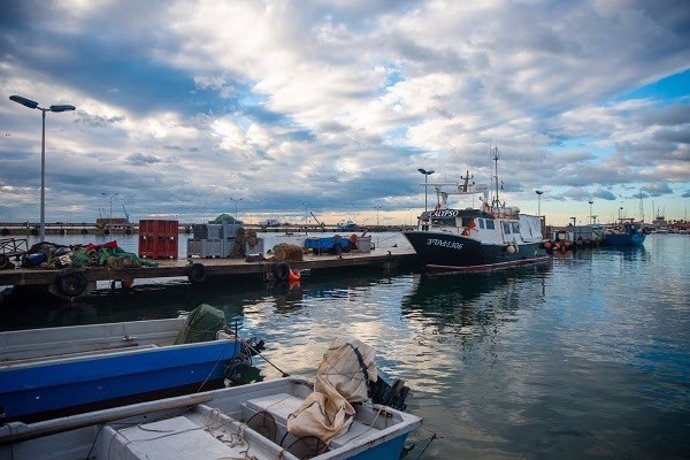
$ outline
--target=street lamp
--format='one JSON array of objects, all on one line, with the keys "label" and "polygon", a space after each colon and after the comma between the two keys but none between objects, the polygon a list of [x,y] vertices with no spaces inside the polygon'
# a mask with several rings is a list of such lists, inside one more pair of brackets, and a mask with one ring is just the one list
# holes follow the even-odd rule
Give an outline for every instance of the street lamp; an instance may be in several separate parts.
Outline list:
[{"label": "street lamp", "polygon": [[311,204],[308,202],[303,202],[302,204],[305,208],[305,234],[309,233],[308,232],[308,206]]},{"label": "street lamp", "polygon": [[109,224],[113,225],[112,224],[112,213],[113,199],[114,197],[119,195],[119,193],[108,194],[104,192],[100,193],[104,196],[108,196],[109,198],[110,209],[109,214]]},{"label": "street lamp", "polygon": [[538,199],[538,217],[542,218],[541,217],[541,197],[544,192],[544,191],[539,190],[535,190],[536,195],[537,193]]},{"label": "street lamp", "polygon": [[235,198],[230,197],[230,200],[235,202],[235,220],[237,223],[238,211],[238,202],[243,200],[242,198],[238,199],[233,199]]},{"label": "street lamp", "polygon": [[418,171],[424,175],[425,177],[425,211],[427,211],[427,192],[428,180],[428,176],[433,174],[436,172],[433,170],[426,170],[422,168],[418,168]]},{"label": "street lamp", "polygon": [[592,210],[593,200],[589,200],[588,202],[590,206],[590,225],[594,224],[593,223]]},{"label": "street lamp", "polygon": [[41,110],[42,114],[42,132],[41,155],[41,185],[40,208],[40,223],[39,232],[40,241],[45,241],[45,126],[46,112],[50,111],[56,113],[75,110],[77,108],[72,105],[53,105],[48,108],[39,107],[38,102],[16,95],[11,95],[9,99],[28,108]]},{"label": "street lamp", "polygon": [[379,211],[381,208],[381,206],[377,206],[375,207],[376,211],[376,217],[377,219],[376,223],[378,229],[379,226]]}]

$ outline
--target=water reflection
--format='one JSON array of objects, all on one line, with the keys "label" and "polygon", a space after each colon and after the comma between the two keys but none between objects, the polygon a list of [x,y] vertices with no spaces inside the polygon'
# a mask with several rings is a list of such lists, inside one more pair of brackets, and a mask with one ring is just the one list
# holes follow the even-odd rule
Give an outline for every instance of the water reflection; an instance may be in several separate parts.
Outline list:
[{"label": "water reflection", "polygon": [[444,332],[447,328],[455,329],[459,335],[472,335],[481,334],[481,329],[499,320],[506,321],[525,302],[520,302],[521,288],[530,284],[530,297],[534,295],[535,279],[542,291],[536,296],[543,301],[545,294],[545,276],[549,269],[549,265],[540,267],[530,267],[514,270],[489,273],[478,273],[442,276],[430,276],[426,274],[418,274],[413,277],[413,291],[402,300],[402,312],[406,317],[419,321],[429,326],[435,326],[438,332]]}]

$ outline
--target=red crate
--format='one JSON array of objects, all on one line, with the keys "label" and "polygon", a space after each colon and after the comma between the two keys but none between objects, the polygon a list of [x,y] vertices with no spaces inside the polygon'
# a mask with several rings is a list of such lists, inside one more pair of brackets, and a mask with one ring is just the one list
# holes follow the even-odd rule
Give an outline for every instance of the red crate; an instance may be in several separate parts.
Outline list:
[{"label": "red crate", "polygon": [[178,245],[179,223],[175,220],[139,220],[139,257],[144,259],[148,258],[155,259],[178,259]]}]

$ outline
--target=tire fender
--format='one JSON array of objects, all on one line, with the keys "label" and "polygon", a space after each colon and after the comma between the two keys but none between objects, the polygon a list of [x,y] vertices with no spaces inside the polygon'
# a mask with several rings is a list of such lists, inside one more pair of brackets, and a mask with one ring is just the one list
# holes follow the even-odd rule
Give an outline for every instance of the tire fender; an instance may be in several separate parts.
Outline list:
[{"label": "tire fender", "polygon": [[195,284],[205,282],[208,276],[207,269],[202,263],[193,263],[188,269],[187,275],[189,280]]},{"label": "tire fender", "polygon": [[70,268],[62,271],[57,277],[56,284],[58,291],[67,297],[76,297],[82,294],[86,288],[87,284],[87,280],[85,274],[81,271],[74,268]]},{"label": "tire fender", "polygon": [[279,281],[286,281],[290,273],[290,267],[288,263],[284,261],[281,261],[274,265],[273,272],[275,279]]}]

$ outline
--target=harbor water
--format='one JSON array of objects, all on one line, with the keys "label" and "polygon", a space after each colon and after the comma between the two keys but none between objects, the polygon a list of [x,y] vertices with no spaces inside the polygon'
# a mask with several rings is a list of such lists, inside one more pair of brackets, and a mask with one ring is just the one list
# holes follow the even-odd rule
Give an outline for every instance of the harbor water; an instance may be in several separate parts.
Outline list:
[{"label": "harbor water", "polygon": [[[377,271],[309,276],[298,287],[257,285],[241,286],[219,283],[196,288],[181,280],[162,280],[149,284],[138,284],[130,291],[102,289],[92,296],[64,304],[6,297],[1,301],[3,330],[167,317],[206,303],[221,309],[244,337],[258,336],[267,342],[266,358],[287,374],[314,374],[329,341],[337,335],[352,335],[376,347],[378,368],[387,379],[402,378],[411,389],[407,410],[424,418],[424,427],[410,439],[416,445],[406,458],[439,459],[569,458],[688,459],[690,446],[690,235],[649,235],[641,248],[588,249],[556,256],[548,265],[492,273],[434,276],[404,271],[386,275]],[[407,244],[398,234],[373,234],[379,246]],[[281,372],[255,357],[255,362],[268,378],[278,378]],[[123,248],[135,251],[136,236],[117,238]]]}]

